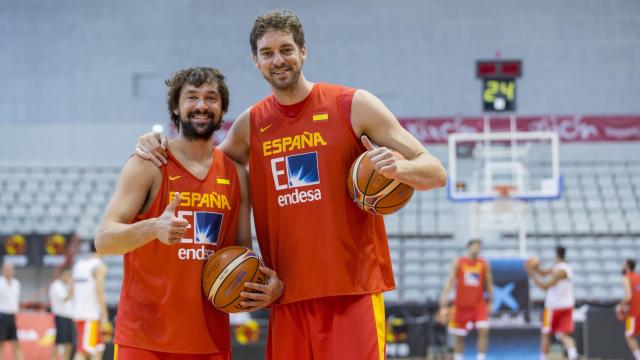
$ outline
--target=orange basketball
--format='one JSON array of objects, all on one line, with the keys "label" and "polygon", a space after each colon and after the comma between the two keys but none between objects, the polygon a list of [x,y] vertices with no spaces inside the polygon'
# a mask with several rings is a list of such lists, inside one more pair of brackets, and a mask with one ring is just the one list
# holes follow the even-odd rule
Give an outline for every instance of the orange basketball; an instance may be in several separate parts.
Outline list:
[{"label": "orange basketball", "polygon": [[230,246],[217,251],[207,262],[203,270],[202,283],[205,295],[213,304],[218,309],[224,312],[231,313],[239,312],[243,310],[240,304],[242,300],[239,294],[243,291],[253,291],[244,287],[245,282],[251,282],[265,284],[267,276],[258,269],[263,263],[255,252],[247,248],[239,246]]},{"label": "orange basketball", "polygon": [[[348,189],[350,195],[355,204],[363,210],[376,214],[384,215],[396,212],[407,204],[414,192],[413,188],[396,180],[388,179],[377,172],[364,152],[354,162],[351,167],[347,181]],[[393,151],[397,159],[405,159],[400,153]]]}]

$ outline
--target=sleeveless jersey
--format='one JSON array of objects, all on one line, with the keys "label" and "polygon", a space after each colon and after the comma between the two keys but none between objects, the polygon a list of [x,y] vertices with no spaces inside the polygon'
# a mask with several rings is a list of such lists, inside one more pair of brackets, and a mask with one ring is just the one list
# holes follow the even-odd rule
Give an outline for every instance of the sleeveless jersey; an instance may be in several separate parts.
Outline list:
[{"label": "sleeveless jersey", "polygon": [[72,299],[65,300],[69,294],[70,289],[67,286],[61,279],[57,279],[52,282],[49,288],[49,298],[51,306],[51,312],[55,315],[66,318],[71,319],[73,318],[73,308]]},{"label": "sleeveless jersey", "polygon": [[162,181],[160,189],[149,209],[143,214],[136,217],[133,222],[160,216],[174,197],[174,192],[180,192],[181,201],[176,209],[176,216],[187,220],[189,225],[181,243],[169,246],[155,240],[124,255],[124,276],[116,324],[116,344],[164,352],[179,353],[213,353],[230,351],[230,335],[228,315],[215,309],[205,296],[201,286],[202,272],[206,261],[216,250],[236,243],[240,188],[237,170],[232,160],[219,150],[214,148],[213,161],[204,180],[200,180],[193,175],[169,152],[167,165],[161,167]]},{"label": "sleeveless jersey", "polygon": [[487,269],[485,260],[481,258],[473,259],[466,257],[460,257],[457,263],[456,286],[456,293],[454,303],[457,308],[466,308],[486,305],[485,304],[484,294],[486,282],[486,273]]},{"label": "sleeveless jersey", "polygon": [[571,266],[566,262],[559,262],[554,265],[552,269],[554,273],[562,269],[566,274],[566,278],[560,280],[553,286],[547,290],[545,301],[545,308],[550,309],[556,309],[573,308],[575,301],[573,290],[573,274]]},{"label": "sleeveless jersey", "polygon": [[316,83],[307,98],[300,103],[289,106],[280,105],[272,95],[253,105],[250,114],[250,182],[256,232],[265,264],[274,269],[285,284],[284,293],[279,300],[280,304],[321,297],[375,293],[386,291],[395,288],[383,217],[362,211],[353,203],[347,191],[347,180],[351,164],[365,149],[353,131],[351,124],[351,104],[355,89],[335,85]]},{"label": "sleeveless jersey", "polygon": [[21,291],[21,286],[20,281],[13,276],[10,281],[3,275],[0,275],[0,313],[11,314],[17,314],[19,310],[20,295]]},{"label": "sleeveless jersey", "polygon": [[626,276],[628,277],[630,282],[631,290],[632,295],[629,310],[629,316],[633,316],[640,317],[640,274],[635,272],[629,272]]},{"label": "sleeveless jersey", "polygon": [[101,259],[96,257],[80,258],[73,267],[72,272],[72,276],[74,285],[73,292],[73,320],[100,320],[100,306],[98,300],[96,288],[96,283],[94,275],[94,270],[103,263]]}]

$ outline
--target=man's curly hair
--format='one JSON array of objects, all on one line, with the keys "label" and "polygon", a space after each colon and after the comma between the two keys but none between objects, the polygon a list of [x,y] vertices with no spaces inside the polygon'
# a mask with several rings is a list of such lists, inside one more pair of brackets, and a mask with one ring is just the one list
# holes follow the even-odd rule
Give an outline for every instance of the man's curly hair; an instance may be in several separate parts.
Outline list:
[{"label": "man's curly hair", "polygon": [[200,88],[203,84],[216,85],[221,98],[222,106],[222,115],[227,112],[229,104],[229,91],[224,76],[217,68],[199,67],[194,67],[180,70],[173,74],[171,78],[166,80],[165,83],[168,87],[167,94],[167,104],[171,119],[178,130],[180,126],[180,116],[173,112],[179,107],[179,100],[182,88],[186,83]]},{"label": "man's curly hair", "polygon": [[253,55],[257,55],[257,42],[267,31],[280,30],[292,34],[295,43],[301,48],[305,45],[304,33],[302,24],[299,18],[293,11],[287,10],[274,10],[256,18],[255,22],[250,34],[250,43]]}]

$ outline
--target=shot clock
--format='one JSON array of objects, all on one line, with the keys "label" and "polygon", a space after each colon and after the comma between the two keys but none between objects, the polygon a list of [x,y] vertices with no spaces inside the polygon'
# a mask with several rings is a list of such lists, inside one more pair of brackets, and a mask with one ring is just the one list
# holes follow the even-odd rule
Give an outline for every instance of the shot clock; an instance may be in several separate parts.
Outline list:
[{"label": "shot clock", "polygon": [[516,110],[516,83],[515,79],[521,76],[522,70],[521,60],[483,60],[477,61],[476,68],[476,76],[483,80],[482,95],[483,110],[486,112],[512,112]]}]

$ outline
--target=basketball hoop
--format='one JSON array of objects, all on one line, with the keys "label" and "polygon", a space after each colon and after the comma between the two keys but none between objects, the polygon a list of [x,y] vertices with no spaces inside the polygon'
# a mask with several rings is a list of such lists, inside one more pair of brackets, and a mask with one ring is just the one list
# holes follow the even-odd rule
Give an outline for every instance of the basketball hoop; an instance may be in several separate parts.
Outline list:
[{"label": "basketball hoop", "polygon": [[498,193],[500,197],[505,198],[509,197],[510,193],[516,190],[516,187],[512,185],[495,185],[494,187],[494,191],[498,192]]},{"label": "basketball hoop", "polygon": [[511,184],[501,184],[499,185],[494,185],[493,190],[498,196],[493,200],[478,202],[474,208],[474,214],[476,229],[482,228],[503,231],[517,231],[525,219],[526,202],[515,198],[511,197],[512,193],[516,192],[517,187]]},{"label": "basketball hoop", "polygon": [[494,200],[492,208],[493,214],[511,213],[513,209],[514,202],[518,200],[511,198],[510,194],[516,190],[516,187],[513,185],[495,185],[493,188],[496,193],[497,191],[498,197]]},{"label": "basketball hoop", "polygon": [[486,234],[501,239],[503,234],[517,234],[520,254],[526,256],[527,214],[527,206],[529,201],[558,199],[562,194],[562,177],[560,173],[559,150],[560,137],[556,131],[518,131],[516,114],[509,116],[509,130],[492,131],[491,125],[492,120],[504,121],[504,117],[492,119],[492,115],[484,114],[482,133],[453,133],[448,136],[449,176],[448,196],[451,201],[458,202],[472,201],[470,209],[470,235],[474,237],[486,236],[482,233],[487,230],[493,234]]}]

